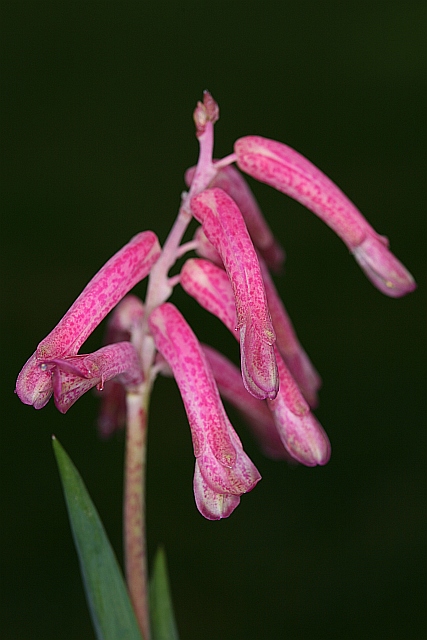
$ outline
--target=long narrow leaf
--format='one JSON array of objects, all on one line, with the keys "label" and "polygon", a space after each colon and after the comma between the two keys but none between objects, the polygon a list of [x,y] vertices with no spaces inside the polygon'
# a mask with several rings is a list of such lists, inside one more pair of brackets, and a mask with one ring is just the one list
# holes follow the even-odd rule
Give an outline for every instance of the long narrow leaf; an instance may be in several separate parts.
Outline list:
[{"label": "long narrow leaf", "polygon": [[174,616],[169,584],[166,560],[166,556],[163,548],[159,548],[155,557],[152,577],[150,583],[150,612],[151,620],[152,640],[179,640],[179,638]]},{"label": "long narrow leaf", "polygon": [[121,571],[99,516],[92,502],[79,473],[58,441],[53,437],[53,447],[58,465],[66,501],[73,536],[78,555],[89,608],[98,640],[141,640],[141,635],[129,598]]}]

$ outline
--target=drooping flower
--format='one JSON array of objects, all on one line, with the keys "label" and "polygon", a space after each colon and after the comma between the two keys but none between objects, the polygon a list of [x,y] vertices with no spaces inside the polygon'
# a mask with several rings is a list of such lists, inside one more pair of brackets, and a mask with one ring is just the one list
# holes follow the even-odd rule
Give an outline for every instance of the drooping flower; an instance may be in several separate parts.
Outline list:
[{"label": "drooping flower", "polygon": [[240,440],[234,430],[224,410],[213,375],[197,338],[178,310],[170,303],[163,303],[150,314],[149,324],[157,349],[169,364],[180,391],[189,421],[196,460],[194,480],[194,488],[196,503],[200,512],[208,519],[216,519],[227,517],[240,502],[240,495],[251,490],[260,479],[260,475],[253,464],[244,452]]},{"label": "drooping flower", "polygon": [[196,219],[202,223],[203,231],[220,256],[231,284],[234,295],[237,318],[237,328],[240,332],[241,355],[243,380],[248,391],[257,398],[276,397],[278,386],[277,367],[275,361],[273,345],[276,338],[268,309],[263,281],[256,253],[242,216],[235,202],[222,189],[214,188],[206,190],[191,199],[191,208]]},{"label": "drooping flower", "polygon": [[[91,280],[58,324],[38,346],[36,351],[29,359],[19,374],[16,385],[16,393],[23,403],[32,405],[37,409],[44,407],[54,391],[53,380],[54,371],[61,361],[62,371],[68,358],[76,356],[83,343],[114,306],[141,280],[147,275],[160,254],[160,248],[156,235],[149,230],[138,234],[109,260]],[[119,359],[121,355],[117,352]]]},{"label": "drooping flower", "polygon": [[[330,446],[329,441],[324,431],[311,412],[308,404],[291,374],[276,346],[274,346],[275,352],[275,359],[278,365],[279,381],[278,393],[274,399],[268,399],[268,406],[274,418],[277,430],[286,449],[291,456],[300,462],[308,466],[326,463],[330,456]],[[199,302],[201,306],[220,319],[239,340],[239,336],[234,330],[235,308],[231,285],[225,271],[210,262],[203,259],[190,259],[185,264],[181,272],[181,284],[186,291]],[[266,421],[264,429],[270,429]]]},{"label": "drooping flower", "polygon": [[236,140],[234,147],[239,168],[259,181],[264,182],[295,199],[319,216],[344,241],[371,282],[383,293],[391,297],[400,297],[411,291],[416,287],[413,277],[389,250],[388,238],[378,235],[357,208],[329,178],[302,155],[285,144],[259,136],[247,136]]}]

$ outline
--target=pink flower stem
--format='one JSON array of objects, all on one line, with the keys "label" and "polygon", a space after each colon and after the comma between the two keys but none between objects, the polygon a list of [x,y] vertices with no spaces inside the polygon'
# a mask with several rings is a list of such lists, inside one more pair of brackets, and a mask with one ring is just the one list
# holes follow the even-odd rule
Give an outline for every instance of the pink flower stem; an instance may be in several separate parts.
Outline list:
[{"label": "pink flower stem", "polygon": [[150,628],[147,571],[146,535],[145,520],[145,479],[146,457],[146,442],[148,419],[149,392],[144,387],[140,393],[127,393],[127,417],[125,467],[124,510],[124,547],[126,579],[131,600],[140,629],[144,640],[150,640]]}]

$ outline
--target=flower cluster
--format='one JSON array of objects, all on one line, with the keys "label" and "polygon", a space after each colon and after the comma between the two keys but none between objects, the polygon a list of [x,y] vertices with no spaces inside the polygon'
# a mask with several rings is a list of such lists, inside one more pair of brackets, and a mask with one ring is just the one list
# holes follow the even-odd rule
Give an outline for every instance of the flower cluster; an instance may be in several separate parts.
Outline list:
[{"label": "flower cluster", "polygon": [[[16,392],[22,401],[40,410],[53,395],[57,408],[64,414],[82,394],[94,387],[102,391],[101,430],[107,435],[126,418],[126,394],[139,394],[142,400],[150,391],[157,374],[172,375],[179,387],[190,426],[195,457],[194,492],[198,509],[208,520],[226,517],[238,506],[241,495],[251,490],[261,477],[246,453],[223,408],[221,396],[238,408],[250,424],[267,456],[293,460],[308,466],[324,465],[330,458],[330,442],[313,414],[321,379],[303,349],[269,273],[281,271],[285,253],[270,230],[241,171],[299,201],[329,225],[346,244],[372,283],[385,294],[397,298],[416,288],[412,276],[388,249],[388,240],[377,233],[339,188],[308,160],[285,144],[257,136],[238,138],[232,154],[220,160],[213,160],[213,128],[219,114],[218,106],[207,91],[193,114],[200,148],[198,164],[185,173],[189,191],[183,193],[181,207],[163,248],[152,231],[139,233],[101,268],[50,334],[38,346],[17,377]],[[187,321],[168,299],[177,284],[223,322],[240,343],[241,370],[210,346],[200,344]],[[105,346],[92,354],[78,353],[86,339],[112,309]],[[148,275],[148,286],[145,303],[128,292]],[[169,277],[169,271],[178,259],[190,251],[197,253],[186,260],[179,275]],[[191,219],[199,223],[191,241],[182,242]]]}]

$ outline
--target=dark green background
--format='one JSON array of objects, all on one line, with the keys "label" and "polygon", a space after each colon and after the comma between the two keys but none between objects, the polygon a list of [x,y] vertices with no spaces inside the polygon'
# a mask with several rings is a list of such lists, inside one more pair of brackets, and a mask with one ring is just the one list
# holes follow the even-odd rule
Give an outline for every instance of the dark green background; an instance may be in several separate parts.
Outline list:
[{"label": "dark green background", "polygon": [[[258,134],[284,141],[305,154],[340,185],[379,232],[389,235],[392,249],[414,274],[420,288],[402,300],[386,299],[370,285],[343,245],[326,226],[299,205],[261,184],[253,187],[269,222],[287,250],[286,276],[277,283],[304,345],[324,378],[318,415],[332,440],[333,456],[327,468],[293,468],[264,459],[236,414],[229,414],[264,479],[226,522],[206,522],[196,511],[192,494],[193,452],[182,405],[174,381],[159,379],[152,401],[148,462],[148,538],[150,561],[159,541],[167,548],[177,618],[182,640],[247,639],[420,639],[425,634],[425,319],[425,194],[425,2],[231,2],[204,3],[88,2],[1,1],[2,273],[1,588],[0,634],[3,640],[93,639],[50,440],[55,432],[83,475],[120,557],[123,437],[101,443],[94,428],[98,402],[89,393],[64,417],[51,404],[39,413],[21,404],[12,392],[19,369],[99,267],[138,230],[154,229],[163,241],[178,209],[184,171],[198,157],[191,112],[207,87],[220,104],[221,118],[216,128],[216,156],[228,155],[237,136]],[[237,346],[229,335],[179,290],[173,296],[200,336],[237,359]],[[91,338],[88,349],[100,346],[102,329]]]}]

